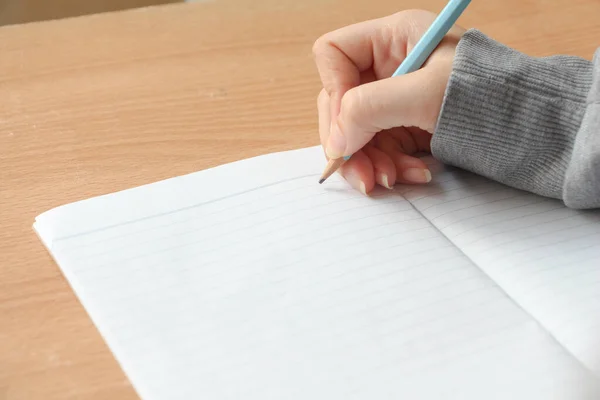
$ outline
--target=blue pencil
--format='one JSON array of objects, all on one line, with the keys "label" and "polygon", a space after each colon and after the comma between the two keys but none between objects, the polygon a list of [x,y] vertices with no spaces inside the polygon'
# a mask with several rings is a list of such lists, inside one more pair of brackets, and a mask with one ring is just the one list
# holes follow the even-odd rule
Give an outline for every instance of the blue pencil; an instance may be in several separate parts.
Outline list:
[{"label": "blue pencil", "polygon": [[[472,0],[450,0],[432,24],[420,39],[416,45],[403,61],[393,74],[392,77],[403,75],[413,72],[421,68],[424,63],[436,48],[467,7]],[[344,156],[343,158],[335,160],[330,160],[318,183],[322,183],[338,169],[343,163],[351,158],[351,156]]]}]

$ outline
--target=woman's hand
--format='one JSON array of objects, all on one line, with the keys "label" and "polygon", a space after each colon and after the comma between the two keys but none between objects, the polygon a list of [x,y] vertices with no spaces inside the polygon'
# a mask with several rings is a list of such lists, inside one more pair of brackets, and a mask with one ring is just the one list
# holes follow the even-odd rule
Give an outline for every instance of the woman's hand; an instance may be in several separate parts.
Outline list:
[{"label": "woman's hand", "polygon": [[394,183],[427,183],[432,177],[424,162],[412,155],[422,152],[430,152],[431,135],[435,128],[452,68],[456,45],[466,30],[457,26],[453,27],[420,70],[406,75],[389,78],[436,18],[435,14],[424,11],[405,11],[390,16],[353,25],[328,33],[317,40],[313,49],[323,88],[318,98],[319,129],[321,142],[325,149],[328,158],[338,158],[347,155],[353,155],[351,159],[342,166],[340,172],[352,186],[366,194],[377,184],[390,188]]}]

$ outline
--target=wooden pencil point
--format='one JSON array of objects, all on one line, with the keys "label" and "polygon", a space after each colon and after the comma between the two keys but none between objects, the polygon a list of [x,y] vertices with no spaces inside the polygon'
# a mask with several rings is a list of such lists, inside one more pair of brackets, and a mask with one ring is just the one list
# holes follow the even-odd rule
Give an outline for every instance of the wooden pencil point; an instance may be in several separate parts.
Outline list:
[{"label": "wooden pencil point", "polygon": [[342,157],[338,159],[333,159],[329,161],[319,181],[320,185],[335,172],[345,163],[345,161]]}]

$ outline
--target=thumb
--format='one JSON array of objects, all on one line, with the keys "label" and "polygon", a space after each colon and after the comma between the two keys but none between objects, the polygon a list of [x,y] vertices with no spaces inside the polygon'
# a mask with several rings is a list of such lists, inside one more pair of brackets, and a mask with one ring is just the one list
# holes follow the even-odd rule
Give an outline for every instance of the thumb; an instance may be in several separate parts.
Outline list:
[{"label": "thumb", "polygon": [[409,74],[368,83],[353,88],[346,92],[342,98],[340,110],[336,122],[332,127],[326,147],[326,151],[329,158],[338,158],[351,155],[366,145],[378,131],[400,126],[415,127],[430,131],[434,129],[444,96],[445,85],[436,82],[435,72],[425,69],[421,69]]}]

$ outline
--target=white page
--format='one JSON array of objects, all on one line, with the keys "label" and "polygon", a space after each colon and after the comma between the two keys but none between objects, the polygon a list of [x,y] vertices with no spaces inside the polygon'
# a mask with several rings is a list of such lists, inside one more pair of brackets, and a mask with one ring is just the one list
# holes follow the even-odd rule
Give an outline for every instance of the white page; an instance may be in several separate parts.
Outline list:
[{"label": "white page", "polygon": [[562,344],[600,378],[600,211],[571,211],[560,202],[519,191],[464,172],[460,172],[434,163],[435,183],[428,187],[403,188],[404,196],[442,232],[509,294],[521,306],[536,319]]},{"label": "white page", "polygon": [[323,187],[315,183],[324,163],[321,150],[316,148],[258,158],[59,208],[38,217],[36,228],[140,395],[145,399],[441,399],[598,399],[598,381],[483,273],[398,194],[382,192],[369,199],[353,191],[335,176]]}]

